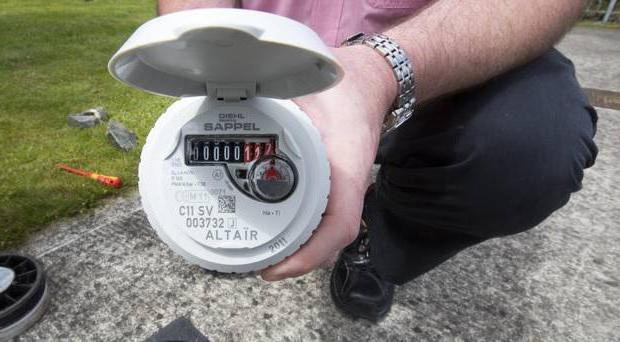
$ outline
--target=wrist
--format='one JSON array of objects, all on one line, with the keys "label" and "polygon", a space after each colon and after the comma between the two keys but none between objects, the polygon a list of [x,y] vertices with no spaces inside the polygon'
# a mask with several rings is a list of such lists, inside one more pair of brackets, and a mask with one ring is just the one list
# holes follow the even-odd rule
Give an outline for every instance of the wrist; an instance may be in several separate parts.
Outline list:
[{"label": "wrist", "polygon": [[368,46],[362,45],[354,45],[352,46],[346,46],[334,49],[334,52],[341,63],[345,71],[345,78],[355,86],[360,95],[360,100],[365,108],[365,112],[370,122],[380,130],[384,119],[387,114],[391,110],[398,93],[398,84],[391,67],[381,55]]}]

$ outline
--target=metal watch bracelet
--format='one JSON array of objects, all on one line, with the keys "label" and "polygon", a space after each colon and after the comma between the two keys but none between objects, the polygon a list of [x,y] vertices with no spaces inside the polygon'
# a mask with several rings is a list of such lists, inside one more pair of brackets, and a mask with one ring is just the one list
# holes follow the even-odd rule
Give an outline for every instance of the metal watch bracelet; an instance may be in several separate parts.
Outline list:
[{"label": "metal watch bracelet", "polygon": [[391,67],[393,71],[398,84],[398,93],[391,110],[386,116],[383,123],[382,135],[390,132],[412,117],[414,111],[415,99],[415,84],[414,71],[411,62],[403,49],[396,43],[388,37],[382,34],[375,33],[371,34],[358,33],[345,40],[341,45],[348,46],[359,44],[363,44],[371,47],[381,55],[382,55]]}]

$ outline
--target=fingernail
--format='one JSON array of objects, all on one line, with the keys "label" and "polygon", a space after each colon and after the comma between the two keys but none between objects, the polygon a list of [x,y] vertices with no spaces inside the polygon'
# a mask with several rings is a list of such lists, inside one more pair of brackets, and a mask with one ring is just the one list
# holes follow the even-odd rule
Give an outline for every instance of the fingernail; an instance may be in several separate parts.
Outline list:
[{"label": "fingernail", "polygon": [[277,276],[277,274],[270,270],[271,271],[265,271],[261,272],[260,276],[264,281],[271,282],[279,280]]},{"label": "fingernail", "polygon": [[279,280],[269,275],[261,275],[262,280],[268,282],[273,282]]}]

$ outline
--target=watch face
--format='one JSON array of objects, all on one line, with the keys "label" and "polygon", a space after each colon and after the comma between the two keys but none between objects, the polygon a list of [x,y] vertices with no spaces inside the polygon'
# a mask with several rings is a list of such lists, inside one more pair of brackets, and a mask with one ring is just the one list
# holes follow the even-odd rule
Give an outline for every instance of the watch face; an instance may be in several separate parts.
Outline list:
[{"label": "watch face", "polygon": [[399,116],[397,120],[398,121],[397,125],[399,125],[405,122],[412,117],[413,111],[413,109],[405,109]]},{"label": "watch face", "polygon": [[397,117],[394,122],[394,128],[396,128],[403,124],[405,122],[406,122],[409,117],[409,116],[402,115],[398,117]]}]

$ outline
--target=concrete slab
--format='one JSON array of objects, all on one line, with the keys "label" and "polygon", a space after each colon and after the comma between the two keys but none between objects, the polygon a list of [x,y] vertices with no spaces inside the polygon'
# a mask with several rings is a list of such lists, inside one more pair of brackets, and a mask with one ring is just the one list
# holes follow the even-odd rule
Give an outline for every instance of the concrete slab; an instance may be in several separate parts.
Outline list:
[{"label": "concrete slab", "polygon": [[[48,271],[53,296],[48,312],[39,323],[21,337],[19,341],[66,340],[143,340],[178,317],[189,317],[198,329],[212,341],[297,340],[346,341],[476,340],[525,341],[607,341],[620,340],[620,240],[620,112],[601,109],[597,141],[601,150],[596,166],[586,172],[584,189],[573,196],[571,202],[538,227],[528,232],[507,238],[491,240],[464,252],[429,273],[398,289],[392,313],[378,325],[341,316],[331,302],[328,286],[329,270],[319,270],[301,278],[269,284],[253,276],[213,274],[188,265],[159,241],[148,225],[136,194],[109,202],[88,215],[55,223],[24,247],[24,251],[40,257]],[[581,37],[571,35],[560,45],[580,68],[581,60]],[[594,88],[613,84],[614,80],[587,74],[580,76]],[[608,49],[595,34],[591,38],[595,47]]]},{"label": "concrete slab", "polygon": [[563,52],[577,64],[577,75],[583,87],[590,88],[596,88],[615,91],[620,91],[620,30],[614,29],[603,29],[576,27],[558,45],[558,49]]}]

